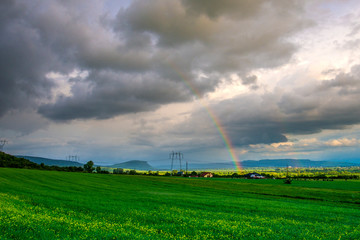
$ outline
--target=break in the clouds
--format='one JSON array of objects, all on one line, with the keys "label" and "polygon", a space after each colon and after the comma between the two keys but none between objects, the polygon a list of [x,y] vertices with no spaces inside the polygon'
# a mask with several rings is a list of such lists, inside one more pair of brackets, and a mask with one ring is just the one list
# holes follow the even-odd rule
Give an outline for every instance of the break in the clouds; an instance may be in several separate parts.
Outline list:
[{"label": "break in the clouds", "polygon": [[[258,68],[271,68],[286,63],[298,47],[286,39],[310,24],[309,20],[303,17],[304,4],[285,1],[223,1],[221,5],[216,1],[206,2],[172,0],[132,1],[128,7],[121,7],[115,17],[102,7],[101,1],[84,2],[80,1],[14,1],[1,2],[1,61],[2,83],[0,112],[2,116],[12,110],[30,108],[37,109],[41,115],[55,121],[93,118],[97,119],[110,118],[123,114],[152,111],[164,104],[189,101],[193,98],[192,93],[187,89],[177,71],[181,73],[203,94],[213,91],[223,78],[229,78],[230,74],[240,72],[244,74]],[[52,95],[54,89],[58,87],[55,80],[47,77],[50,72],[68,74],[74,70],[87,71],[88,76],[78,81],[70,79],[68,83],[71,87],[70,95]],[[204,80],[201,76],[205,74],[209,77]],[[243,83],[248,84],[251,77]]]}]

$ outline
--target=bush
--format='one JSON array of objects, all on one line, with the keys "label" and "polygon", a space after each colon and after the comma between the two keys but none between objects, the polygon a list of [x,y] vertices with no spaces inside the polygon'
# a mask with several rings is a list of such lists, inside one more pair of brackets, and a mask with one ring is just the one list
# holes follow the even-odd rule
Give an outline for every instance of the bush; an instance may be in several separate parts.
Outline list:
[{"label": "bush", "polygon": [[291,184],[292,182],[293,181],[289,178],[288,178],[284,180],[284,184]]}]

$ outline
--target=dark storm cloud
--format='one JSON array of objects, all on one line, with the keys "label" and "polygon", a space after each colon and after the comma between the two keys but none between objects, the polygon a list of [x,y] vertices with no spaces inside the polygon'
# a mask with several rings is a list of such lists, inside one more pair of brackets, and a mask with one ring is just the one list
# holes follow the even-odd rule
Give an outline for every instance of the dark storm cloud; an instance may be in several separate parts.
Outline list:
[{"label": "dark storm cloud", "polygon": [[[216,0],[204,2],[173,0],[132,1],[127,8],[121,8],[115,18],[105,14],[102,1],[20,1],[1,1],[0,6],[1,15],[0,20],[0,63],[1,76],[0,117],[10,111],[25,108],[37,109],[39,113],[48,118],[57,121],[94,118],[98,119],[111,118],[118,115],[153,110],[164,104],[190,100],[194,97],[184,88],[183,77],[197,88],[201,94],[213,91],[220,82],[232,74],[241,72],[245,76],[254,69],[275,67],[287,62],[298,48],[285,39],[310,24],[303,16],[304,11],[302,3],[295,1],[225,1],[220,5]],[[59,96],[54,100],[53,91],[57,86],[56,80],[45,76],[51,72],[67,75],[75,69],[88,72],[89,76],[82,79],[82,83],[73,83],[70,96]]]},{"label": "dark storm cloud", "polygon": [[187,10],[195,14],[205,14],[211,18],[215,18],[219,17],[223,15],[228,15],[239,18],[245,18],[254,16],[258,13],[261,6],[267,1],[263,0],[247,0],[243,1],[231,0],[220,1],[212,0],[200,0],[196,1],[190,0],[182,0],[185,4]]},{"label": "dark storm cloud", "polygon": [[[269,2],[261,1],[224,1],[219,9],[217,1],[210,1],[203,5],[193,1],[173,1],[155,0],[153,1],[136,1],[127,9],[119,11],[115,24],[116,31],[129,42],[133,40],[126,37],[136,33],[140,35],[150,35],[152,40],[151,48],[160,54],[169,56],[178,55],[174,62],[186,60],[192,64],[183,71],[188,72],[199,69],[203,71],[227,73],[233,71],[247,71],[254,68],[263,67],[273,67],[282,64],[288,60],[297,47],[286,41],[286,37],[309,25],[309,21],[301,17],[304,11],[300,4],[290,4],[285,1]],[[228,17],[234,13],[241,17],[236,18]],[[217,9],[212,15],[213,9]],[[213,19],[213,15],[218,16]],[[242,14],[247,16],[242,18]]]},{"label": "dark storm cloud", "polygon": [[[311,134],[318,133],[326,129],[344,129],[360,123],[360,106],[359,102],[360,88],[360,66],[356,66],[348,73],[339,73],[334,79],[326,80],[314,84],[288,90],[275,90],[274,92],[261,95],[249,94],[241,95],[235,98],[214,104],[210,107],[216,114],[227,133],[231,138],[234,145],[241,146],[252,144],[266,144],[287,141],[286,134]],[[185,123],[180,127],[187,130],[183,132],[193,132],[201,138],[206,138],[210,132],[215,133],[215,127],[205,110],[194,113],[188,122]]]},{"label": "dark storm cloud", "polygon": [[56,57],[52,56],[51,51],[42,45],[38,34],[35,29],[28,25],[26,21],[22,15],[24,10],[22,5],[14,1],[1,1],[0,6],[0,70],[1,74],[0,79],[0,117],[10,110],[15,109],[22,109],[32,105],[36,105],[37,100],[49,96],[49,91],[53,85],[45,76],[46,72],[49,71],[56,66]]},{"label": "dark storm cloud", "polygon": [[[178,91],[183,87],[175,82],[165,80],[156,75],[150,74],[146,75],[124,74],[118,73],[111,71],[94,71],[88,77],[85,82],[82,80],[76,81],[72,88],[73,97],[61,97],[57,99],[56,103],[44,105],[39,108],[39,112],[48,118],[58,121],[65,121],[75,119],[86,119],[90,118],[103,119],[110,118],[116,115],[140,112],[154,110],[162,104],[173,102],[186,101],[190,94],[188,90]],[[90,81],[90,85],[83,85]]]}]

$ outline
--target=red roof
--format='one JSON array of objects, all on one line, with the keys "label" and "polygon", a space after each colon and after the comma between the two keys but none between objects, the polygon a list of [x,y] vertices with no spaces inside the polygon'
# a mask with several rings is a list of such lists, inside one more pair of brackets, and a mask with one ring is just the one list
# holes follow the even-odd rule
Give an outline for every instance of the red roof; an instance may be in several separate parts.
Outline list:
[{"label": "red roof", "polygon": [[213,175],[212,174],[211,172],[203,172],[203,174],[202,172],[200,176],[203,177],[209,174],[209,175]]}]

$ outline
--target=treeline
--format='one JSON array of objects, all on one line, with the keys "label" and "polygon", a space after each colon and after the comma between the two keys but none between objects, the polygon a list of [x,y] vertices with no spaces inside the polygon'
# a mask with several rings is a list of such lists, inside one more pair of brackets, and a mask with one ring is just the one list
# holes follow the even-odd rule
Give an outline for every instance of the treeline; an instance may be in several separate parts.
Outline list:
[{"label": "treeline", "polygon": [[317,172],[297,173],[287,173],[289,174],[283,173],[279,173],[267,172],[263,173],[265,177],[274,178],[281,178],[281,179],[289,177],[289,178],[303,180],[323,180],[344,179],[360,179],[360,173],[347,172],[341,171],[342,172],[333,173],[335,172],[329,173]]},{"label": "treeline", "polygon": [[70,166],[64,167],[54,166],[50,166],[46,165],[43,163],[39,164],[35,163],[23,158],[14,157],[14,156],[7,154],[3,152],[0,152],[0,167],[15,168],[35,169],[44,170],[64,171],[71,172],[83,172],[84,168],[80,167]]},{"label": "treeline", "polygon": [[[265,171],[267,170],[256,171],[255,172],[262,176],[269,179],[282,179],[305,180],[316,180],[331,181],[337,179],[351,179],[360,180],[360,167],[350,167],[348,168],[334,168],[323,170],[314,171],[313,169],[307,172],[306,169],[302,169],[301,172],[297,170],[286,172],[286,170],[276,171]],[[113,174],[141,175],[154,176],[170,176],[193,177],[200,177],[203,172],[202,171],[196,172],[197,171],[182,172],[178,172],[175,170],[172,172],[147,171],[126,170],[121,168],[116,168],[118,169],[113,169]],[[212,173],[214,178],[248,178],[248,174],[255,171],[224,172],[225,171],[207,171]]]},{"label": "treeline", "polygon": [[[274,171],[267,171],[263,169],[256,172],[258,173],[266,178],[283,179],[289,178],[293,179],[304,180],[319,180],[330,181],[336,179],[351,179],[360,180],[360,167],[345,167],[341,168],[335,167],[337,168],[315,169],[308,169],[304,168],[300,169],[292,169],[287,172],[286,168],[282,169],[278,169]],[[242,171],[238,173],[228,172],[213,172],[214,177],[227,178],[243,178],[246,173],[249,173],[249,171]]]},{"label": "treeline", "polygon": [[134,169],[132,169],[126,170],[122,168],[115,168],[117,169],[113,169],[113,174],[119,174],[136,175],[140,175],[157,176],[170,176],[171,174],[167,172],[164,174],[160,174],[160,172],[158,171],[151,171],[153,170],[145,171],[137,171]]}]

